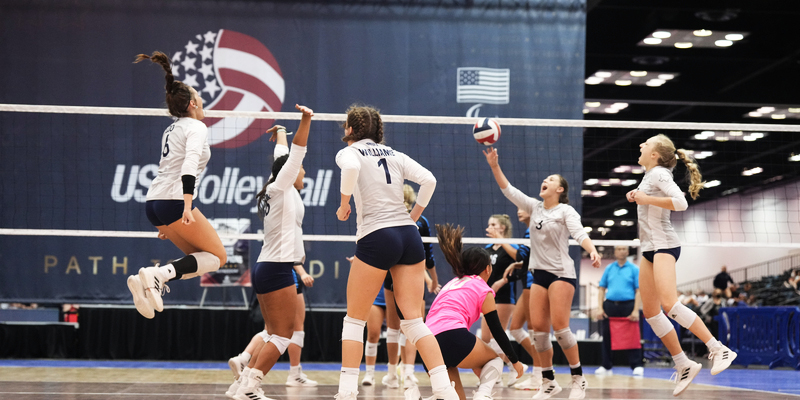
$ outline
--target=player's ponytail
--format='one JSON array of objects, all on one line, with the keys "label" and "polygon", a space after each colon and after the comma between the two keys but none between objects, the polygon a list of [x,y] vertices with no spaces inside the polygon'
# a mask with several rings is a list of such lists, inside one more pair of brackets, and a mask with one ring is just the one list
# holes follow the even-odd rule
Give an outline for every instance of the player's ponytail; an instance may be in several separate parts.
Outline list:
[{"label": "player's ponytail", "polygon": [[683,162],[687,169],[687,178],[690,182],[689,193],[694,200],[699,196],[699,191],[704,188],[705,182],[702,181],[702,176],[699,170],[699,167],[695,159],[686,153],[685,149],[677,149],[677,157]]},{"label": "player's ponytail", "polygon": [[460,278],[466,275],[479,275],[490,263],[490,257],[487,251],[479,247],[470,247],[462,251],[462,237],[464,228],[450,224],[442,225],[436,224],[437,236],[441,249],[452,269],[455,276]]},{"label": "player's ponytail", "polygon": [[346,112],[347,116],[345,127],[353,128],[351,134],[345,136],[341,139],[346,143],[350,141],[356,142],[365,139],[370,139],[377,143],[383,143],[384,139],[383,126],[380,114],[378,110],[369,106],[351,105]]},{"label": "player's ponytail", "polygon": [[559,198],[559,203],[564,204],[569,204],[569,200],[568,195],[569,187],[568,182],[562,175],[558,174],[556,174],[559,178],[559,182],[560,186],[564,189],[563,192],[560,193]]},{"label": "player's ponytail", "polygon": [[183,117],[187,115],[190,102],[193,98],[193,94],[189,86],[180,81],[175,80],[172,70],[171,62],[167,55],[156,50],[151,56],[144,54],[138,54],[134,62],[135,64],[143,60],[149,60],[154,63],[159,64],[164,70],[166,74],[166,84],[165,88],[166,92],[166,103],[170,114],[178,118]]},{"label": "player's ponytail", "polygon": [[268,206],[269,196],[265,193],[269,184],[273,183],[289,157],[288,153],[274,159],[271,172],[271,176],[267,183],[261,189],[256,196],[256,201],[258,210],[258,214],[261,219],[263,219],[269,211],[269,204]]}]

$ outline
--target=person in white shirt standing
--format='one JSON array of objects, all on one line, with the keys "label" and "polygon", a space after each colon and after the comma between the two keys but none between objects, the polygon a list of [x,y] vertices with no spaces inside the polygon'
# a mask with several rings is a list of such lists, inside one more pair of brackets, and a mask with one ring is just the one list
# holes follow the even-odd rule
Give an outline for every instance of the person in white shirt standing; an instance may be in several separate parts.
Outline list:
[{"label": "person in white shirt standing", "polygon": [[128,276],[127,284],[132,294],[137,311],[146,318],[153,318],[156,311],[163,311],[163,291],[168,290],[165,282],[175,279],[188,279],[218,270],[227,260],[226,251],[217,233],[203,214],[192,203],[197,176],[205,169],[210,157],[210,148],[207,141],[208,131],[206,125],[200,121],[204,118],[203,101],[194,88],[174,79],[169,58],[164,53],[155,52],[150,56],[140,53],[134,62],[149,60],[161,66],[166,71],[166,102],[169,112],[176,120],[163,132],[160,148],[161,157],[156,178],[152,182],[146,196],[146,213],[148,220],[159,230],[159,239],[168,239],[187,255],[166,265],[141,268],[138,275]]},{"label": "person in white shirt standing", "polygon": [[677,396],[685,390],[701,369],[701,364],[689,360],[682,350],[680,342],[673,326],[661,310],[666,310],[669,316],[706,343],[712,362],[711,374],[715,375],[726,369],[736,357],[735,353],[715,339],[703,322],[696,314],[678,300],[676,287],[676,263],[680,255],[680,242],[670,220],[670,211],[685,211],[689,206],[682,191],[674,181],[672,171],[679,159],[685,164],[690,182],[689,193],[696,200],[703,184],[698,165],[683,149],[676,149],[672,141],[665,135],[659,133],[640,145],[639,164],[645,167],[646,172],[638,188],[630,191],[626,196],[628,201],[637,203],[639,237],[644,258],[641,262],[639,284],[644,316],[655,334],[660,338],[671,354],[675,363],[675,387],[673,395]]},{"label": "person in white shirt standing", "polygon": [[[422,311],[425,250],[420,235],[415,224],[432,197],[436,184],[434,175],[408,156],[383,144],[384,133],[380,113],[371,107],[351,106],[347,111],[343,141],[349,145],[337,153],[336,161],[341,170],[341,200],[336,217],[345,222],[351,214],[350,199],[355,198],[357,218],[357,235],[355,255],[349,273],[347,289],[347,314],[344,319],[342,335],[342,369],[336,398],[340,400],[353,400],[357,395],[359,367],[363,350],[363,335],[366,319],[388,270],[392,274],[395,300],[401,313],[401,328],[408,340],[416,346],[430,372],[430,378],[435,398],[449,400],[458,399],[458,394],[451,385],[438,343],[422,319]],[[405,178],[421,185],[415,206],[409,214],[404,204],[403,185]]]},{"label": "person in white shirt standing", "polygon": [[542,366],[543,385],[532,399],[547,399],[563,390],[555,380],[552,363],[553,351],[550,339],[551,324],[557,340],[569,362],[572,376],[570,399],[581,399],[585,397],[586,381],[583,375],[576,339],[569,326],[572,302],[577,284],[574,262],[568,252],[570,234],[590,255],[593,267],[600,268],[600,257],[591,240],[585,232],[579,215],[575,209],[568,205],[568,183],[561,175],[553,174],[544,179],[539,195],[542,201],[528,196],[511,185],[499,166],[499,157],[496,149],[490,148],[483,153],[503,194],[519,208],[530,214],[530,232],[531,244],[529,265],[533,273],[533,283],[530,294],[530,308],[533,330],[533,342]]},{"label": "person in white shirt standing", "polygon": [[[296,109],[303,113],[289,154],[278,157],[273,162],[270,179],[256,196],[258,212],[264,223],[264,243],[256,264],[251,271],[251,279],[269,335],[257,353],[253,355],[248,365],[225,394],[236,392],[232,397],[238,400],[268,400],[261,387],[262,380],[293,341],[297,302],[297,292],[293,270],[295,263],[304,260],[305,256],[302,235],[302,225],[305,209],[299,191],[303,186],[304,170],[302,164],[306,151],[306,147],[313,111],[305,106],[295,105]],[[276,126],[267,131],[275,136],[281,127]]]}]

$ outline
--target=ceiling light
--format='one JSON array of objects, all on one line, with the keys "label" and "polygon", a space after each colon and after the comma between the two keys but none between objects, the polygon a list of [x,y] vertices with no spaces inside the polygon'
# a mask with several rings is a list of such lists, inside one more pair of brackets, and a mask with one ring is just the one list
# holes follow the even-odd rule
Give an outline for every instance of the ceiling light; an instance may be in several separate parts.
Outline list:
[{"label": "ceiling light", "polygon": [[652,79],[646,83],[647,86],[654,87],[658,87],[664,84],[665,82],[664,80],[658,79]]},{"label": "ceiling light", "polygon": [[693,33],[695,36],[702,37],[710,36],[712,33],[712,31],[701,29],[702,30],[697,30],[693,31]]},{"label": "ceiling light", "polygon": [[714,140],[721,142],[725,142],[729,140],[729,138],[725,136],[719,136],[714,138],[716,139]]},{"label": "ceiling light", "polygon": [[632,81],[630,80],[616,80],[615,83],[616,85],[621,86],[627,86],[631,85]]},{"label": "ceiling light", "polygon": [[750,136],[756,138],[756,139],[760,139],[764,137],[765,136],[764,133],[758,132],[754,132],[750,133]]},{"label": "ceiling light", "polygon": [[588,226],[583,228],[586,233],[589,233],[593,231],[593,228]]},{"label": "ceiling light", "polygon": [[606,220],[604,223],[605,226],[609,227],[614,225],[616,223],[612,220]]},{"label": "ceiling light", "polygon": [[591,108],[595,108],[600,106],[602,104],[599,102],[585,102],[585,106]]},{"label": "ceiling light", "polygon": [[727,34],[725,37],[725,39],[732,41],[736,41],[741,40],[744,38],[744,35],[740,34]]},{"label": "ceiling light", "polygon": [[788,110],[787,111],[791,113],[800,113],[800,108],[788,108]]},{"label": "ceiling light", "polygon": [[618,184],[622,181],[618,178],[610,178],[609,181],[612,184]]},{"label": "ceiling light", "polygon": [[795,162],[800,161],[800,154],[796,154],[792,153],[788,159],[790,161]]},{"label": "ceiling light", "polygon": [[763,114],[756,111],[754,111],[747,114],[751,117],[761,117],[762,115]]},{"label": "ceiling light", "polygon": [[744,141],[748,141],[751,142],[756,140],[756,138],[748,135],[749,136],[745,136],[742,138]]},{"label": "ceiling light", "polygon": [[607,113],[615,114],[619,112],[619,109],[609,107],[604,110],[606,114]]},{"label": "ceiling light", "polygon": [[772,114],[771,117],[773,119],[785,119],[786,117],[786,115],[784,114]]},{"label": "ceiling light", "polygon": [[591,111],[588,109],[584,108],[583,110],[583,114],[587,114]]},{"label": "ceiling light", "polygon": [[770,113],[776,110],[775,109],[774,107],[769,107],[766,106],[759,108],[757,111],[761,113]]},{"label": "ceiling light", "polygon": [[762,172],[763,172],[763,168],[759,167],[757,167],[747,170],[743,170],[742,175],[743,176],[750,176],[758,174]]},{"label": "ceiling light", "polygon": [[624,186],[630,186],[635,184],[638,182],[634,179],[629,179],[621,182],[621,185]]},{"label": "ceiling light", "polygon": [[672,74],[659,74],[658,77],[658,79],[665,80],[670,80],[674,78],[676,76]]},{"label": "ceiling light", "polygon": [[704,188],[710,188],[715,187],[720,185],[722,183],[718,180],[711,180],[713,181],[709,181],[704,184]]},{"label": "ceiling light", "polygon": [[602,78],[594,77],[590,77],[585,79],[585,83],[589,85],[595,85],[599,84],[603,82],[603,80]]},{"label": "ceiling light", "polygon": [[728,47],[732,45],[733,43],[732,41],[728,40],[718,40],[714,42],[716,46],[721,47]]},{"label": "ceiling light", "polygon": [[638,77],[642,77],[647,75],[647,71],[631,71],[630,74],[631,76]]},{"label": "ceiling light", "polygon": [[677,42],[673,45],[677,48],[682,49],[687,49],[692,47],[694,45],[690,42]]},{"label": "ceiling light", "polygon": [[743,132],[741,131],[730,131],[729,134],[731,136],[742,136],[743,134]]},{"label": "ceiling light", "polygon": [[628,103],[620,102],[616,102],[618,103],[613,103],[610,108],[614,108],[620,110],[627,108],[629,105]]},{"label": "ceiling light", "polygon": [[593,179],[586,179],[588,180],[584,181],[584,184],[589,186],[594,185],[598,183],[598,179],[597,179],[591,178]]},{"label": "ceiling light", "polygon": [[657,45],[661,43],[662,41],[661,39],[657,38],[646,38],[642,41],[646,44],[651,45]]},{"label": "ceiling light", "polygon": [[652,36],[655,38],[659,38],[661,39],[668,38],[672,35],[671,34],[670,32],[662,31],[657,31],[652,34]]},{"label": "ceiling light", "polygon": [[614,215],[617,216],[622,216],[628,214],[628,210],[623,208],[624,209],[618,209],[613,212]]},{"label": "ceiling light", "polygon": [[603,71],[599,71],[594,74],[596,77],[603,78],[607,78],[612,76],[612,74],[611,72]]}]

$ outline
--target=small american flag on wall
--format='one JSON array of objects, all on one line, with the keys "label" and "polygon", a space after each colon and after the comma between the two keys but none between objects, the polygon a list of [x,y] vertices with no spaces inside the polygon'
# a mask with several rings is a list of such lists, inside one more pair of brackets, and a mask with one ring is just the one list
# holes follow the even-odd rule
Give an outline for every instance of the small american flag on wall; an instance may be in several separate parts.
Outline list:
[{"label": "small american flag on wall", "polygon": [[510,69],[500,69],[473,67],[463,67],[457,69],[457,103],[474,103],[505,104],[509,103],[510,83]]}]

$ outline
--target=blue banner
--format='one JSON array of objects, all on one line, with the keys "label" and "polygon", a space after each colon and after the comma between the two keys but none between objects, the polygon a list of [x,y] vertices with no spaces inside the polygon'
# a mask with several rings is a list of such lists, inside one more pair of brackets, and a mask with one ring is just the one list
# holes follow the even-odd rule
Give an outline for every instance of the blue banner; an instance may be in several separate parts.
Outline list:
[{"label": "blue banner", "polygon": [[[343,113],[351,103],[364,103],[378,107],[385,115],[489,116],[519,118],[582,118],[585,29],[585,1],[538,1],[510,8],[308,3],[228,2],[192,3],[143,0],[131,2],[66,4],[54,1],[0,3],[5,62],[0,65],[0,103],[163,108],[163,70],[149,63],[133,64],[134,55],[159,50],[171,55],[175,77],[193,86],[203,97],[206,110],[293,111],[296,103],[307,105],[319,113]],[[161,134],[171,121],[165,117],[104,116],[0,112],[0,228],[155,231],[144,216],[144,195],[157,170]],[[167,262],[183,254],[169,242],[153,239],[17,236],[0,236],[0,301],[47,302],[131,303],[124,278],[144,266]],[[515,215],[516,208],[500,194],[468,125],[386,124],[387,144],[406,153],[431,170],[438,179],[437,190],[425,214],[432,224],[450,222],[466,226],[468,236],[482,236],[489,216],[496,213]],[[211,163],[198,181],[196,206],[223,232],[256,232],[263,227],[254,210],[254,197],[269,174],[273,146],[262,133],[276,121],[206,118],[212,146]],[[505,172],[513,184],[534,197],[547,174],[560,173],[571,183],[570,203],[580,211],[583,141],[581,128],[503,128],[498,147]],[[355,220],[337,222],[339,173],[334,161],[342,133],[337,123],[313,121],[305,164],[305,234],[355,234]],[[306,269],[316,277],[316,285],[306,293],[312,306],[343,307],[352,243],[308,242]],[[174,283],[166,304],[197,304],[204,289],[194,280]],[[206,304],[241,303],[239,289],[209,289]],[[254,241],[246,244],[230,242],[231,253],[252,264],[262,244]],[[442,284],[452,275],[439,250],[434,246]],[[295,130],[297,121],[277,121]],[[520,238],[525,228],[517,223],[515,236]]]}]

